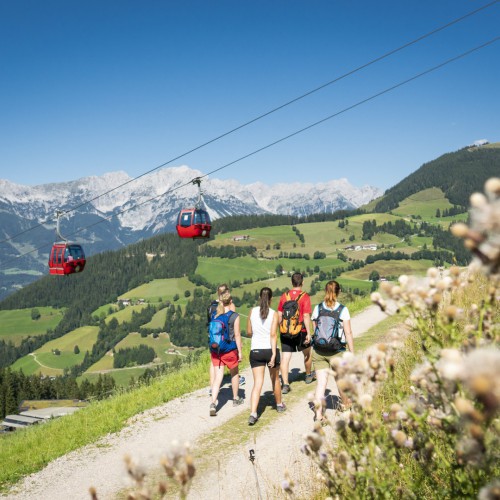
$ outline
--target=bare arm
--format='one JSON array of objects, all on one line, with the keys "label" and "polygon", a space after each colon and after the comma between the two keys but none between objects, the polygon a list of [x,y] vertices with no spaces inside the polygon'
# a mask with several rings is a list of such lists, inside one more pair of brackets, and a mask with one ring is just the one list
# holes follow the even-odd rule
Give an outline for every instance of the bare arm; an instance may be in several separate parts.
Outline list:
[{"label": "bare arm", "polygon": [[273,318],[271,326],[270,337],[272,353],[272,356],[270,361],[268,364],[269,367],[274,368],[277,349],[277,340],[278,318],[278,314],[279,313],[275,312]]},{"label": "bare arm", "polygon": [[344,332],[348,346],[350,352],[354,354],[354,345],[352,332],[351,325],[351,321],[349,320],[344,320],[343,322],[343,326]]},{"label": "bare arm", "polygon": [[238,350],[238,358],[240,362],[242,359],[242,344],[240,328],[240,318],[239,316],[235,319],[234,326],[234,335]]},{"label": "bare arm", "polygon": [[250,314],[247,319],[247,335],[248,337],[252,337],[253,333],[251,323]]},{"label": "bare arm", "polygon": [[304,313],[303,319],[306,330],[306,336],[305,343],[310,343],[311,341],[311,334],[312,330],[311,325],[311,315],[308,313]]}]

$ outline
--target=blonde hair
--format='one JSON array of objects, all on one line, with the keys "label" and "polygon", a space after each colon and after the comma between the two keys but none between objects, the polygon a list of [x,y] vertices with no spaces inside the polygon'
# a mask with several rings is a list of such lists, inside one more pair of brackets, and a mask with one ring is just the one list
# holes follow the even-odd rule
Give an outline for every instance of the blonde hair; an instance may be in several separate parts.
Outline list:
[{"label": "blonde hair", "polygon": [[216,315],[217,317],[225,312],[225,307],[230,305],[232,301],[231,293],[227,290],[220,295],[219,296],[219,302],[217,306],[217,310]]},{"label": "blonde hair", "polygon": [[327,307],[332,308],[336,301],[340,292],[340,284],[336,281],[329,281],[325,286],[325,292],[324,301]]},{"label": "blonde hair", "polygon": [[227,284],[223,283],[224,284],[220,284],[217,288],[217,294],[220,301],[220,296],[225,292],[229,292],[229,287]]}]

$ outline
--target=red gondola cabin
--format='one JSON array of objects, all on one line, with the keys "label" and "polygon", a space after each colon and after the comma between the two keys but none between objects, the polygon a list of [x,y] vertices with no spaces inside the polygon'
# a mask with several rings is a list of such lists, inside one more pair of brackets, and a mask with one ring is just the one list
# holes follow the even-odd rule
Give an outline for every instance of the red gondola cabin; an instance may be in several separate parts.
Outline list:
[{"label": "red gondola cabin", "polygon": [[55,275],[66,275],[83,271],[85,266],[86,261],[84,251],[80,245],[72,243],[58,242],[53,245],[50,255],[49,262],[49,273]]},{"label": "red gondola cabin", "polygon": [[182,209],[179,214],[176,227],[179,237],[184,238],[210,238],[211,222],[208,212],[199,208],[188,208],[186,209]]}]

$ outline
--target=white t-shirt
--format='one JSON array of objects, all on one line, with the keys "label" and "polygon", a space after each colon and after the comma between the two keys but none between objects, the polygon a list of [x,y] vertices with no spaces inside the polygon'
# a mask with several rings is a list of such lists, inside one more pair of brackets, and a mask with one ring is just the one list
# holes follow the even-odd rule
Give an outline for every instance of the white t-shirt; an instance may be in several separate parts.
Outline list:
[{"label": "white t-shirt", "polygon": [[252,330],[251,345],[251,349],[271,349],[271,328],[275,312],[273,309],[269,309],[268,315],[266,319],[262,320],[260,316],[260,307],[256,307],[251,310],[250,319]]},{"label": "white t-shirt", "polygon": [[[348,309],[345,305],[339,317],[341,321],[339,327],[339,333],[340,340],[344,345],[346,341],[343,325],[343,321],[351,319],[350,314]],[[335,302],[334,307],[330,308],[326,306],[325,302],[322,303],[324,309],[328,311],[335,311],[340,306],[340,302]],[[319,305],[316,305],[314,309],[311,318],[312,322],[313,321],[317,320],[319,313]]]}]

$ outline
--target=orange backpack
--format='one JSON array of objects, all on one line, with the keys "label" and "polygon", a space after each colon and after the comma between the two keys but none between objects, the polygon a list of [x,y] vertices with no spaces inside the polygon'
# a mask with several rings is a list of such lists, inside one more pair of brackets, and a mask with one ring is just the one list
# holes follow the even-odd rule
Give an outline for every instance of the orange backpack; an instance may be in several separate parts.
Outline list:
[{"label": "orange backpack", "polygon": [[303,323],[299,321],[300,313],[299,306],[299,302],[306,292],[301,292],[299,296],[296,299],[292,299],[288,291],[285,296],[286,300],[283,305],[282,318],[279,326],[281,335],[290,338],[294,338],[303,330]]}]

